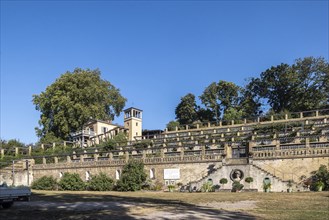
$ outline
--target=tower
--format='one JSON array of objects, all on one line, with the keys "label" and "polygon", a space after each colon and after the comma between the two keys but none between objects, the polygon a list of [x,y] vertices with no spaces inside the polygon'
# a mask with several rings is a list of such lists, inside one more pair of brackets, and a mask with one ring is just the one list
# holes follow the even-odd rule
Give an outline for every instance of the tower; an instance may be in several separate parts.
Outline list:
[{"label": "tower", "polygon": [[141,139],[142,133],[142,110],[135,108],[132,107],[125,110],[124,111],[124,127],[129,130],[128,133],[128,140],[130,140]]}]

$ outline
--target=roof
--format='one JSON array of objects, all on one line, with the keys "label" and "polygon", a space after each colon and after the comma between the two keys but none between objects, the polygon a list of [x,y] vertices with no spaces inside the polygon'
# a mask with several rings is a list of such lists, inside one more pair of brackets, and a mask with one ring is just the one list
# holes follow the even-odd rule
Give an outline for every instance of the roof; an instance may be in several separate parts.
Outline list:
[{"label": "roof", "polygon": [[143,110],[133,107],[130,107],[128,108],[122,111],[124,111],[125,112],[129,110],[134,109],[142,112]]}]

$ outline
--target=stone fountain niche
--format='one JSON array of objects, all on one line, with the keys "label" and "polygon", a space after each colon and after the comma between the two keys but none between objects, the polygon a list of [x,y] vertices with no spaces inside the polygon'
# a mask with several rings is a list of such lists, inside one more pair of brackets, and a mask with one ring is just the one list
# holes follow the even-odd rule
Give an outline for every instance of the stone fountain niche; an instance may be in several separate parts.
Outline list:
[{"label": "stone fountain niche", "polygon": [[230,178],[233,182],[236,181],[241,182],[239,181],[243,180],[244,176],[244,172],[242,170],[238,169],[233,169],[230,174]]}]

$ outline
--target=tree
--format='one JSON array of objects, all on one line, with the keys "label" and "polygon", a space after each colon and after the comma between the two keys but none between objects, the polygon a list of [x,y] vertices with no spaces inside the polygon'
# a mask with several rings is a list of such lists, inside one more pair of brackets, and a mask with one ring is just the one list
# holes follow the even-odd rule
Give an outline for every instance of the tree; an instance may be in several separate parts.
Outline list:
[{"label": "tree", "polygon": [[116,189],[119,191],[135,191],[140,190],[143,184],[146,180],[147,175],[144,171],[144,165],[141,161],[130,160],[124,167],[122,171],[122,174],[120,178],[117,182]]},{"label": "tree", "polygon": [[195,99],[195,96],[192,94],[190,93],[185,96],[181,98],[181,101],[176,108],[175,111],[177,121],[181,124],[191,124],[198,119],[197,107]]},{"label": "tree", "polygon": [[329,64],[322,58],[307,57],[303,59],[297,59],[292,66],[283,63],[277,66],[273,66],[260,74],[260,78],[254,79],[250,85],[250,87],[255,89],[254,92],[261,98],[265,98],[267,102],[274,112],[282,112],[286,110],[292,112],[306,111],[309,110],[323,108],[327,107],[329,103]]},{"label": "tree", "polygon": [[221,108],[219,103],[218,102],[218,87],[216,83],[214,82],[207,87],[206,88],[203,93],[199,98],[200,98],[202,103],[209,109],[213,112],[214,112],[215,118],[217,122],[219,121],[220,117]]},{"label": "tree", "polygon": [[298,75],[298,87],[296,88],[295,97],[291,107],[290,111],[307,111],[307,110],[323,108],[327,106],[329,102],[329,64],[322,58],[307,57],[303,59],[297,59],[295,63],[292,67],[293,71]]},{"label": "tree", "polygon": [[213,82],[206,88],[200,98],[203,104],[208,108],[212,110],[215,116],[216,121],[218,122],[220,118],[221,113],[225,113],[226,110],[231,107],[235,107],[238,105],[239,97],[239,93],[241,89],[240,87],[231,82],[228,82],[220,80],[218,83]]},{"label": "tree", "polygon": [[170,131],[175,131],[176,127],[179,127],[180,125],[181,124],[177,121],[170,121],[166,126],[166,128]]},{"label": "tree", "polygon": [[54,83],[47,87],[45,91],[38,95],[33,95],[33,102],[35,105],[37,110],[41,112],[39,124],[42,128],[36,128],[37,134],[40,137],[44,137],[49,133],[58,138],[67,139],[70,133],[77,130],[81,130],[84,123],[85,123],[91,118],[105,120],[113,120],[115,116],[119,116],[125,104],[126,100],[120,93],[119,89],[115,88],[111,83],[105,80],[101,79],[101,74],[98,69],[94,70],[77,68],[72,72],[67,72],[60,76]]}]

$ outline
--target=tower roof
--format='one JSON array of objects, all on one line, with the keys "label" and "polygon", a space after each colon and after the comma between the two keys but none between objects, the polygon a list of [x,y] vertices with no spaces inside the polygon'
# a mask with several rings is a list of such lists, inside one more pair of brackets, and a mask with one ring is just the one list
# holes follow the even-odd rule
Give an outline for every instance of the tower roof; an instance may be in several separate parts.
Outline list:
[{"label": "tower roof", "polygon": [[128,108],[122,111],[124,111],[125,112],[130,110],[133,109],[137,110],[142,112],[143,110],[133,107],[130,107]]}]

